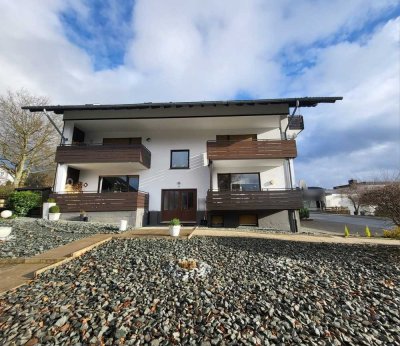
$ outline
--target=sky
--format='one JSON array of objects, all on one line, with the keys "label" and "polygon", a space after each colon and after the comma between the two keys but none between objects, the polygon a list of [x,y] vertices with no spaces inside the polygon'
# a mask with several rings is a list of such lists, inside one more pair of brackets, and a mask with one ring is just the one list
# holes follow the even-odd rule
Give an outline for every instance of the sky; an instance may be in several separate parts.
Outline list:
[{"label": "sky", "polygon": [[0,93],[25,88],[34,94],[48,97],[52,104],[122,103],[247,99],[316,96],[343,96],[343,101],[299,110],[305,120],[305,130],[297,137],[298,155],[295,161],[296,180],[304,180],[308,186],[330,187],[343,184],[352,178],[363,180],[374,179],[400,170],[400,4],[397,0],[245,0],[191,0],[109,0],[0,0]]}]

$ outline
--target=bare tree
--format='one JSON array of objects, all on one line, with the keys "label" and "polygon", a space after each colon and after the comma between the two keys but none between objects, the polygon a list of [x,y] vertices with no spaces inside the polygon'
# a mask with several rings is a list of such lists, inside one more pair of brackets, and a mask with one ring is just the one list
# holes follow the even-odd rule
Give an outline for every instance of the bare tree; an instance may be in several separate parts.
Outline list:
[{"label": "bare tree", "polygon": [[342,196],[342,197],[346,197],[353,204],[354,210],[354,215],[358,215],[360,207],[362,204],[362,197],[364,193],[366,190],[365,186],[362,185],[357,183],[357,181],[349,181],[349,185],[346,187],[340,188],[340,192]]},{"label": "bare tree", "polygon": [[375,188],[365,191],[361,198],[361,203],[367,205],[372,205],[376,207],[375,213],[389,218],[393,221],[395,225],[400,226],[400,174],[397,173],[390,178],[389,179],[387,175],[384,180],[380,179],[378,180],[384,185],[379,185]]},{"label": "bare tree", "polygon": [[9,91],[4,95],[0,95],[0,166],[10,173],[14,179],[14,186],[19,187],[23,186],[26,179],[32,170],[44,170],[52,168],[54,164],[54,158],[55,148],[58,139],[58,135],[54,128],[43,114],[39,113],[32,113],[27,110],[20,109],[22,106],[33,105],[43,105],[48,104],[48,99],[44,97],[38,97],[31,94],[26,89],[22,89],[14,92]]}]

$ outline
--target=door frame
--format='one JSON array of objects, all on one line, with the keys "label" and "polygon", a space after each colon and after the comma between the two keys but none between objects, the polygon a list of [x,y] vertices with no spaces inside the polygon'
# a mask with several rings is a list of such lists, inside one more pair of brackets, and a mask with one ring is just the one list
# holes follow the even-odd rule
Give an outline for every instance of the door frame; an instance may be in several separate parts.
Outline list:
[{"label": "door frame", "polygon": [[[176,189],[172,188],[170,189],[161,189],[161,222],[168,222],[171,220],[164,220],[163,216],[164,208],[164,192],[171,191],[178,191],[179,193],[179,215],[175,216],[180,219],[183,223],[192,221],[195,222],[197,221],[197,189],[195,188],[188,188]],[[184,191],[189,191],[193,192],[193,196],[194,214],[194,219],[192,220],[181,220],[181,214],[182,210],[181,205],[181,192],[183,192]]]}]

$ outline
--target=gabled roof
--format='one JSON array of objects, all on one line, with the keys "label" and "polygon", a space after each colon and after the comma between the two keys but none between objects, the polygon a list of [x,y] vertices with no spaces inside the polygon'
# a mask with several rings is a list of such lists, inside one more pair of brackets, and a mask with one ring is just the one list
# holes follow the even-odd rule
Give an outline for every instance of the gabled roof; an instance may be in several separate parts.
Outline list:
[{"label": "gabled roof", "polygon": [[58,114],[62,114],[66,111],[101,110],[115,110],[138,109],[172,108],[191,107],[218,106],[216,105],[234,106],[232,105],[241,106],[269,105],[280,104],[285,104],[290,107],[294,107],[297,105],[300,107],[314,107],[320,103],[333,103],[339,100],[342,100],[342,97],[303,97],[301,98],[288,98],[268,99],[246,100],[213,101],[180,102],[154,103],[116,104],[101,105],[101,104],[69,105],[58,105],[36,106],[24,106],[23,109],[27,109],[33,112],[40,112],[45,109],[48,111],[52,111]]}]

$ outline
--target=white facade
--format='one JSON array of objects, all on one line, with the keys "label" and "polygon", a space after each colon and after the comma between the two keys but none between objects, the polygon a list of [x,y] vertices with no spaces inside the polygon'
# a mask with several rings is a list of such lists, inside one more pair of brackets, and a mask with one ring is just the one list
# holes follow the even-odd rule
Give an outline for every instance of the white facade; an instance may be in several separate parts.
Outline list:
[{"label": "white facade", "polygon": [[[279,115],[268,115],[266,116],[253,116],[215,118],[155,119],[97,120],[85,120],[65,121],[64,135],[67,139],[66,144],[71,144],[71,140],[74,126],[85,132],[85,144],[101,144],[104,138],[117,138],[142,137],[142,142],[151,153],[151,168],[147,169],[131,163],[88,163],[70,164],[69,166],[80,170],[80,180],[83,184],[83,192],[97,192],[99,185],[99,177],[110,175],[139,175],[139,190],[148,192],[150,197],[149,206],[149,211],[161,211],[161,189],[197,189],[197,199],[198,211],[204,211],[207,192],[210,187],[210,171],[206,157],[208,140],[216,140],[216,135],[257,134],[257,139],[282,139],[282,130],[286,125],[286,118]],[[282,159],[264,160],[227,160],[215,162],[212,167],[212,188],[217,189],[217,173],[260,173],[260,181],[262,189],[279,189],[290,188],[291,181],[288,166],[288,160]],[[170,151],[188,148],[190,152],[190,169],[170,169]],[[65,187],[68,164],[59,164],[56,177],[55,192],[63,192]],[[290,172],[294,172],[292,159]]]},{"label": "white facade", "polygon": [[1,168],[0,169],[0,185],[4,185],[8,182],[13,182],[14,180],[10,174],[5,170]]}]

